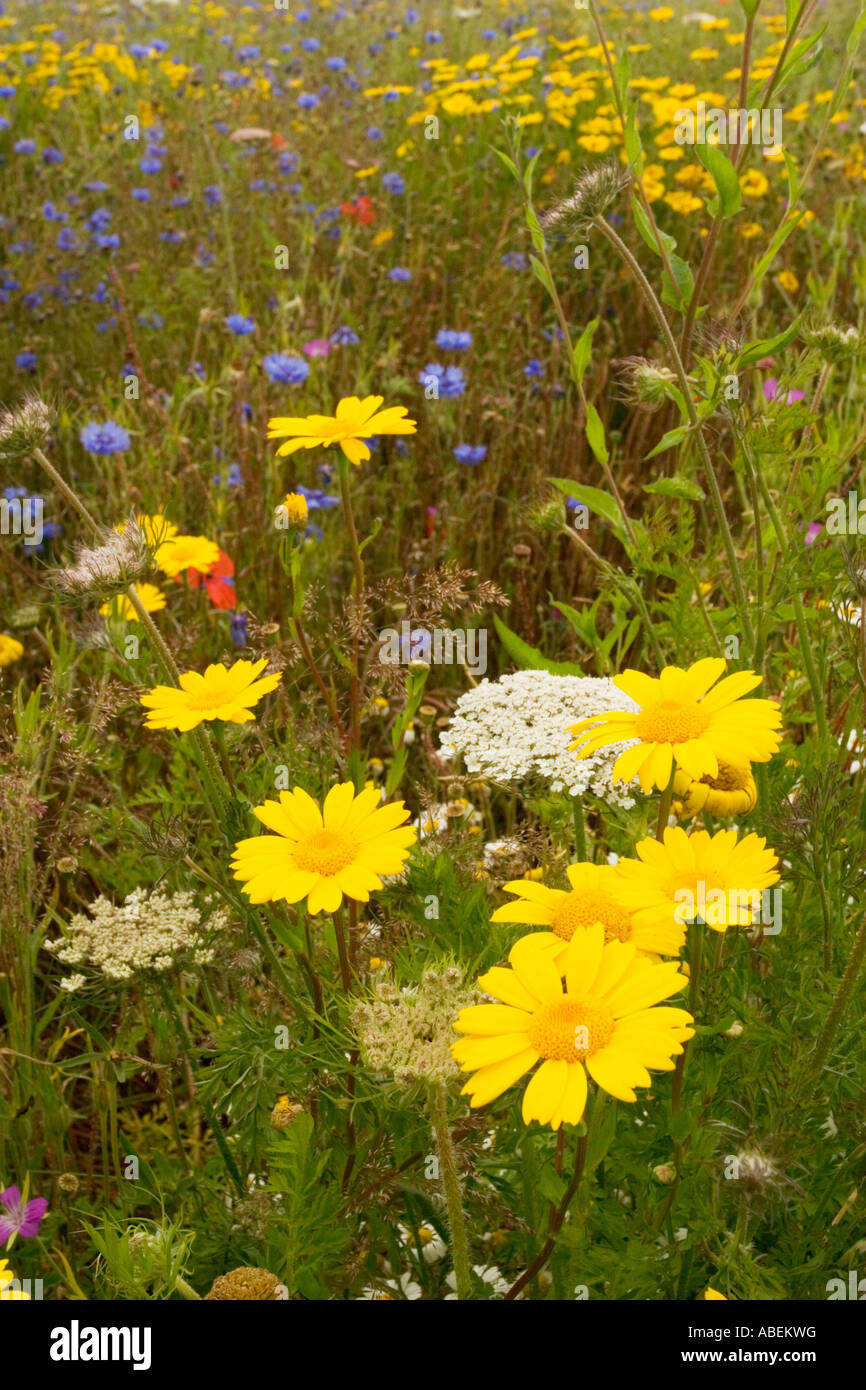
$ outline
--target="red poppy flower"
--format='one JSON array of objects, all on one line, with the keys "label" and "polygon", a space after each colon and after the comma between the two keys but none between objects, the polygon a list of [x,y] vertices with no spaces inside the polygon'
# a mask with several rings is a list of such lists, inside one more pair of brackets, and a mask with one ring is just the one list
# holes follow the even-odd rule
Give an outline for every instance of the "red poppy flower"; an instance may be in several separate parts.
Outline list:
[{"label": "red poppy flower", "polygon": [[376,215],[371,198],[366,195],[359,195],[348,201],[343,203],[340,209],[343,214],[362,225],[372,224],[376,219]]},{"label": "red poppy flower", "polygon": [[186,572],[188,586],[194,589],[204,585],[212,602],[217,609],[226,610],[234,608],[237,602],[237,595],[232,577],[236,571],[233,562],[226,553],[220,550],[218,559],[206,574],[190,567]]}]

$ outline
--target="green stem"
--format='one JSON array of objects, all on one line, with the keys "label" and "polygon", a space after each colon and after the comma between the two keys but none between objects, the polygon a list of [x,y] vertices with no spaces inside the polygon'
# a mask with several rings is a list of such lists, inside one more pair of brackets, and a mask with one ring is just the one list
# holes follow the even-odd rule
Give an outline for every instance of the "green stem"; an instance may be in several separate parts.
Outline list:
[{"label": "green stem", "polygon": [[441,1080],[430,1085],[430,1107],[439,1163],[439,1172],[446,1206],[452,1258],[458,1300],[471,1299],[471,1282],[468,1245],[456,1156],[447,1116],[447,1101],[445,1087]]},{"label": "green stem", "polygon": [[866,918],[865,916],[856,936],[855,942],[844,973],[813,1054],[806,1081],[807,1094],[811,1095],[817,1087],[826,1064],[844,1014],[850,1002],[866,956]]},{"label": "green stem", "polygon": [[755,641],[748,613],[748,607],[740,573],[740,569],[715,470],[696,410],[686,372],[670,327],[659,302],[641,267],[628,247],[604,218],[598,217],[592,222],[626,263],[642,291],[662,337],[675,372],[693,435],[697,443],[704,472],[710,487],[711,500],[727,557],[729,569],[737,600],[741,622],[750,645]]},{"label": "green stem", "polygon": [[575,854],[578,861],[584,863],[587,859],[587,850],[584,809],[580,797],[576,796],[573,799],[573,812],[575,839]]}]

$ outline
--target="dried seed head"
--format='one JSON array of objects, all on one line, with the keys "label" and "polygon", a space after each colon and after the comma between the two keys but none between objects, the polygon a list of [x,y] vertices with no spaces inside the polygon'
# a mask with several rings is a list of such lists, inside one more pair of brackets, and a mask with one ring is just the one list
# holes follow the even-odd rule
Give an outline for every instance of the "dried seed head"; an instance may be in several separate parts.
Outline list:
[{"label": "dried seed head", "polygon": [[286,1298],[285,1287],[276,1276],[264,1269],[257,1267],[239,1267],[215,1279],[210,1290],[205,1296],[205,1301],[229,1301],[233,1300],[254,1301],[280,1301]]},{"label": "dried seed head", "polygon": [[540,220],[543,228],[565,235],[584,235],[595,220],[603,216],[607,209],[617,201],[634,180],[630,168],[623,168],[618,162],[610,160],[582,172],[577,178],[571,195],[547,211]]},{"label": "dried seed head", "polygon": [[91,597],[100,600],[105,600],[125,591],[148,576],[152,569],[152,550],[139,526],[130,519],[121,535],[116,531],[106,531],[100,545],[92,548],[82,547],[74,566],[54,572],[53,579],[57,588],[70,595]]}]

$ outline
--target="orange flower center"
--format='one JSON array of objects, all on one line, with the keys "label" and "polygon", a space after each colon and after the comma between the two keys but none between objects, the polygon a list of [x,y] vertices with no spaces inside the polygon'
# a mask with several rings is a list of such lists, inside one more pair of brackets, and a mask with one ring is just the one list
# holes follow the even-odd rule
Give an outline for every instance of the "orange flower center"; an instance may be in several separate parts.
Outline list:
[{"label": "orange flower center", "polygon": [[600,921],[605,930],[605,943],[614,939],[625,941],[630,939],[632,926],[631,915],[608,894],[600,890],[589,894],[573,891],[566,894],[560,901],[556,909],[551,925],[554,934],[569,942],[577,928],[589,928]]},{"label": "orange flower center", "polygon": [[545,1059],[581,1062],[608,1044],[613,1034],[615,1021],[612,1012],[602,1003],[576,1000],[567,997],[558,1001],[544,1005],[532,1017],[527,1029],[529,1044]]},{"label": "orange flower center", "polygon": [[695,702],[687,703],[676,700],[662,700],[642,710],[635,718],[635,735],[645,743],[678,744],[700,737],[706,730],[711,717]]},{"label": "orange flower center", "polygon": [[331,877],[349,865],[356,857],[358,848],[357,843],[352,837],[346,834],[323,829],[312,833],[302,842],[295,847],[292,858],[298,869],[317,873],[325,877]]},{"label": "orange flower center", "polygon": [[743,790],[747,787],[750,774],[748,766],[739,767],[719,762],[717,776],[713,777],[707,774],[700,779],[702,783],[706,784],[715,790],[729,792]]}]

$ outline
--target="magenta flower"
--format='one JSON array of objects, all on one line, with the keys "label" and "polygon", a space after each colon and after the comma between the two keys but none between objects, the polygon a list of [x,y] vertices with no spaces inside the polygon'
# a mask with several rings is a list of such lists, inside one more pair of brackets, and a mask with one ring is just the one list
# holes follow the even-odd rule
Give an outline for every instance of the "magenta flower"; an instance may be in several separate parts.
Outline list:
[{"label": "magenta flower", "polygon": [[823,524],[820,522],[811,521],[806,528],[805,540],[804,542],[807,546],[812,545],[823,530]]},{"label": "magenta flower", "polygon": [[[763,391],[766,401],[773,403],[776,399],[778,388],[778,380],[774,377],[770,377],[763,383]],[[788,405],[804,399],[804,392],[799,390],[790,390],[784,400],[784,404]]]},{"label": "magenta flower", "polygon": [[316,338],[304,345],[302,350],[309,358],[323,358],[327,357],[331,349],[331,344],[329,340],[320,338]]},{"label": "magenta flower", "polygon": [[35,1198],[25,1203],[17,1186],[11,1186],[0,1194],[0,1206],[4,1209],[0,1213],[0,1244],[5,1244],[16,1233],[25,1238],[37,1236],[40,1224],[48,1207],[48,1200],[41,1198]]}]

